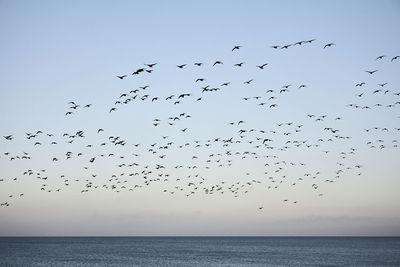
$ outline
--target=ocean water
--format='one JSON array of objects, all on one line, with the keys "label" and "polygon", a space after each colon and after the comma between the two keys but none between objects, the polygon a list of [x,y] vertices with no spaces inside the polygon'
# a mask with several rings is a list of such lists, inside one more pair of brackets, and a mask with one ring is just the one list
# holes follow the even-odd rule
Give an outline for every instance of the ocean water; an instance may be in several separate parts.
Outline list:
[{"label": "ocean water", "polygon": [[1,237],[0,242],[0,266],[400,266],[400,238],[394,237]]}]

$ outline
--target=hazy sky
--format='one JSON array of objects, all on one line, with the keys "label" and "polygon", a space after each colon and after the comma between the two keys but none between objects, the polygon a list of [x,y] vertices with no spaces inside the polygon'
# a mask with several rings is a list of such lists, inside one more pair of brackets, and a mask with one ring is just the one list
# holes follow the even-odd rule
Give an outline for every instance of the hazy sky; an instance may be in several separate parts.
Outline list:
[{"label": "hazy sky", "polygon": [[[287,1],[283,4],[278,1],[0,1],[0,136],[0,222],[0,235],[400,235],[400,229],[400,102],[400,47],[400,5],[398,1]],[[288,49],[272,49],[273,45],[290,45]],[[130,75],[140,68],[153,71]],[[297,42],[312,39],[316,41],[293,46]],[[202,92],[202,87],[219,90]],[[144,64],[158,63],[152,69]],[[44,133],[28,139],[39,130]],[[76,137],[77,131],[83,131],[83,137]],[[74,110],[70,100],[80,106]],[[268,62],[264,69],[256,67]],[[13,135],[12,141],[2,137]],[[365,71],[379,70],[371,75]],[[178,98],[183,93],[191,96]]]}]

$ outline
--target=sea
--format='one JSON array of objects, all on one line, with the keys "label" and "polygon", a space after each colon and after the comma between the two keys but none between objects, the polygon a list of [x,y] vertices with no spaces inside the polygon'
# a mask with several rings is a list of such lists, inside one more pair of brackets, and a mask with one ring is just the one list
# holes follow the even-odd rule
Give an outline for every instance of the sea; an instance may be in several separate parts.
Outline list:
[{"label": "sea", "polygon": [[0,237],[0,266],[377,266],[400,266],[400,237]]}]

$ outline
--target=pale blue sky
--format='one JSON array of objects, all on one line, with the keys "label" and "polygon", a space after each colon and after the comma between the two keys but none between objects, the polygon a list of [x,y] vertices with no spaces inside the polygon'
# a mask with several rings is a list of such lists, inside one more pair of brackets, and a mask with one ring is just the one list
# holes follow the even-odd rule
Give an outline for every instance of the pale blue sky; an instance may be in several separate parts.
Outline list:
[{"label": "pale blue sky", "polygon": [[[287,1],[283,4],[275,1],[0,1],[0,92],[1,136],[14,135],[13,141],[0,140],[0,203],[8,201],[11,206],[0,209],[0,235],[400,235],[400,198],[396,190],[400,186],[398,161],[400,149],[392,141],[399,140],[400,104],[390,108],[355,109],[345,106],[351,103],[372,106],[379,102],[386,105],[399,101],[400,59],[390,60],[400,54],[400,5],[398,1]],[[170,175],[169,180],[131,191],[94,190],[84,194],[80,192],[86,179],[96,184],[107,184],[111,175],[125,173],[120,179],[130,186],[144,183],[142,176],[126,177],[130,170],[117,168],[116,164],[138,162],[137,172],[149,164],[155,179],[159,171],[154,169],[155,164],[164,163]],[[268,159],[269,169],[262,160],[221,155],[222,168],[215,161],[209,170],[205,168],[208,155],[227,152],[256,152],[260,155],[278,155],[279,159]],[[109,113],[120,95],[145,85],[150,87],[138,93],[160,98],[156,102],[135,100]],[[204,143],[215,138],[240,140],[237,130],[251,128],[279,133],[247,133],[242,143],[224,147],[221,142],[207,148]],[[236,199],[228,191],[228,185],[238,182],[244,184],[252,180],[263,181],[253,184]],[[289,140],[303,140],[321,146],[309,149],[302,147],[279,151]],[[110,136],[120,136],[128,142],[125,147],[98,146]],[[272,138],[275,150],[254,148],[257,138]],[[200,188],[192,197],[185,197],[175,186],[186,188],[192,181]],[[28,168],[37,171],[46,168],[46,181],[22,175]],[[224,183],[224,194],[206,195],[201,188]],[[85,137],[69,145],[62,133],[73,133],[83,129]],[[325,127],[339,128],[339,135],[353,137],[348,140],[327,141],[332,135]],[[157,63],[152,74],[129,75],[146,64]],[[166,152],[149,153],[150,144],[164,145],[169,141],[174,143]],[[169,127],[166,120],[183,112],[192,116]],[[193,94],[176,105],[163,99],[170,95]],[[55,134],[52,138],[43,136],[27,141],[25,133],[38,131]],[[276,50],[269,47],[316,39],[313,43]],[[230,85],[217,92],[201,93],[201,86],[218,87],[229,80]],[[341,162],[349,169],[334,183],[324,182],[335,177]],[[321,171],[321,176],[314,179],[319,186],[317,191],[312,188],[313,180],[302,175]],[[65,116],[72,100],[81,105],[72,116]],[[32,156],[31,160],[10,160],[10,155],[22,155],[23,151]],[[267,189],[271,183],[270,176],[283,186],[275,190]],[[317,122],[306,114],[327,115],[323,122]],[[372,92],[385,82],[388,94]],[[83,168],[95,155],[97,161],[88,171]],[[288,93],[278,94],[283,85],[292,84]],[[124,155],[124,159],[98,157],[109,154]],[[299,202],[288,206],[281,204],[284,198]],[[61,174],[74,182],[65,188]],[[232,126],[227,123],[244,119],[245,124]],[[304,125],[301,132],[294,133],[294,125]],[[74,152],[71,160],[64,159],[66,151]],[[49,193],[40,190],[43,183],[53,191]],[[293,122],[292,126],[277,127],[277,123]],[[252,96],[262,96],[261,100],[241,100]],[[287,163],[282,172],[274,173],[276,166],[282,166]],[[162,120],[158,127],[151,125],[155,118]],[[199,140],[202,147],[196,150],[193,140]],[[263,71],[255,67],[264,63],[269,64]],[[348,154],[346,159],[340,159],[340,151]],[[373,76],[364,71],[379,69]],[[249,86],[242,83],[249,79],[255,79]],[[354,86],[359,82],[367,82],[362,88]],[[245,61],[241,69],[232,65]],[[207,81],[195,83],[195,79],[203,77]],[[193,66],[194,62],[204,62],[202,67]],[[324,45],[332,42],[336,45],[323,49]],[[216,59],[225,63],[213,67]],[[87,103],[94,104],[88,109],[81,109]],[[230,51],[236,45],[241,45],[240,50]],[[128,74],[124,81],[115,77]],[[271,103],[279,104],[277,108],[268,108]],[[355,155],[350,155],[350,148],[357,149]],[[105,132],[97,135],[98,128],[104,128]],[[178,192],[163,194],[163,189]],[[177,146],[190,143],[184,150]],[[184,69],[176,68],[181,64],[188,64]],[[58,162],[51,162],[52,157],[60,158]],[[381,55],[387,55],[381,60],[374,59]],[[379,130],[364,131],[374,126]],[[363,165],[360,172],[354,165]],[[277,100],[267,100],[273,94]],[[198,169],[186,168],[198,164]],[[206,180],[200,185],[199,176]],[[265,93],[272,88],[276,93]],[[180,170],[174,165],[185,165]],[[49,145],[53,139],[58,145]],[[39,140],[42,146],[33,146]],[[229,169],[227,159],[233,162]]]}]

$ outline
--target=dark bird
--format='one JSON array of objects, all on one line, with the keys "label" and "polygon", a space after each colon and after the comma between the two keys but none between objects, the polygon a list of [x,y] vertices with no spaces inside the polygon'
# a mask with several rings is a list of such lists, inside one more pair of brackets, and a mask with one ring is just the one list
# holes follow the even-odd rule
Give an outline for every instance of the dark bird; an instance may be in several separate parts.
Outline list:
[{"label": "dark bird", "polygon": [[137,69],[134,73],[133,71],[132,75],[137,75],[145,70],[144,68],[141,68]]},{"label": "dark bird", "polygon": [[182,94],[178,96],[178,100],[180,98],[183,98],[187,96],[190,96],[192,94]]},{"label": "dark bird", "polygon": [[384,55],[380,55],[382,56],[378,56],[375,60],[379,60],[385,58],[383,57],[387,57]]},{"label": "dark bird", "polygon": [[154,63],[150,64],[144,64],[150,68],[153,68],[156,64],[157,66],[157,63]]},{"label": "dark bird", "polygon": [[264,69],[264,67],[268,65],[268,63],[264,63],[264,64],[256,66],[257,67],[260,69]]},{"label": "dark bird", "polygon": [[183,68],[187,65],[185,64],[181,64],[183,65],[177,65],[177,67],[182,69]]},{"label": "dark bird", "polygon": [[301,45],[307,41],[299,41],[295,43],[293,44],[295,45]]},{"label": "dark bird", "polygon": [[10,135],[6,136],[2,136],[7,140],[12,140],[13,139],[13,135]]},{"label": "dark bird", "polygon": [[325,45],[324,48],[324,49],[328,47],[330,47],[336,44],[332,43],[329,43]]},{"label": "dark bird", "polygon": [[214,66],[217,64],[223,64],[223,62],[219,61],[215,61],[213,65]]},{"label": "dark bird", "polygon": [[372,71],[364,71],[372,75],[373,74],[379,70],[374,70]]},{"label": "dark bird", "polygon": [[123,79],[126,77],[127,77],[127,75],[123,75],[121,76],[117,76],[118,78],[122,80]]},{"label": "dark bird", "polygon": [[232,50],[232,51],[237,50],[238,50],[242,47],[237,45],[233,47]]}]

